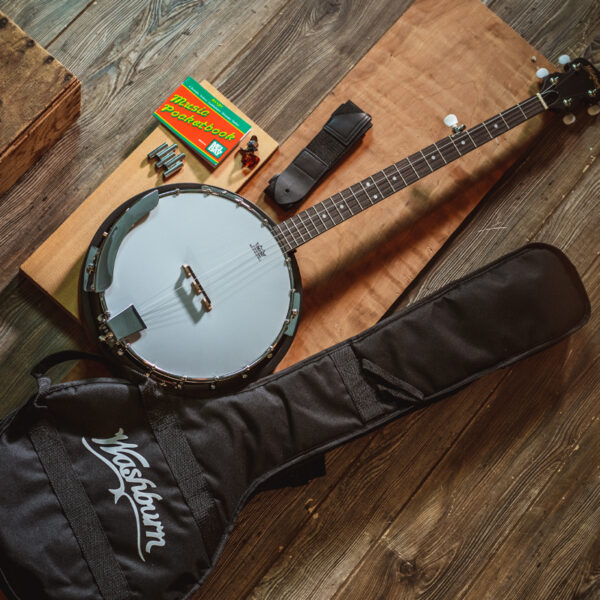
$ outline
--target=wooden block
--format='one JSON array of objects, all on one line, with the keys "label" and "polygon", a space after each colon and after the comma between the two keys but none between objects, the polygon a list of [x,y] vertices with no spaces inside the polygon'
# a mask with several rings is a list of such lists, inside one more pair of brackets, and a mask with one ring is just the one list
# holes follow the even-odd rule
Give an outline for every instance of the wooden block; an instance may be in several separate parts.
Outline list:
[{"label": "wooden block", "polygon": [[148,161],[147,154],[164,142],[179,144],[179,150],[185,153],[184,168],[169,179],[168,183],[185,182],[200,182],[236,191],[262,166],[278,147],[277,142],[232,104],[207,81],[202,81],[201,85],[228,107],[235,111],[251,124],[251,131],[247,134],[258,136],[260,162],[257,168],[249,172],[242,169],[240,157],[234,149],[218,168],[212,170],[165,127],[158,126],[41,246],[29,258],[21,267],[22,271],[72,315],[79,319],[78,300],[78,282],[84,255],[97,228],[112,211],[129,198],[140,192],[163,184],[162,173],[155,170],[153,162]]},{"label": "wooden block", "polygon": [[77,78],[0,11],[0,194],[9,189],[32,164],[61,137],[64,132],[80,115],[81,85]]},{"label": "wooden block", "polygon": [[[280,172],[313,137],[340,103],[350,99],[373,116],[373,126],[357,149],[314,191],[303,209],[450,134],[442,119],[450,112],[469,128],[537,92],[535,70],[542,66],[553,68],[545,58],[478,0],[417,0],[360,61],[282,146],[268,168],[241,190],[244,195],[281,220],[291,213],[275,213],[261,194],[273,173]],[[540,115],[311,241],[297,249],[297,255],[304,286],[303,313],[297,336],[280,369],[361,331],[377,322],[400,294],[543,127],[545,117]],[[535,65],[530,60],[534,54],[537,58]]]}]

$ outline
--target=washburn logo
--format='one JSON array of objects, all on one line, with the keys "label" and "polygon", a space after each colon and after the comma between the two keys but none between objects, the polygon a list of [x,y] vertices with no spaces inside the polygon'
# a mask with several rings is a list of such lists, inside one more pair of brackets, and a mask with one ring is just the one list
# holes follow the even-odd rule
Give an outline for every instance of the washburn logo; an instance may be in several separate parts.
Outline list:
[{"label": "washburn logo", "polygon": [[266,257],[266,253],[262,245],[258,242],[254,244],[250,244],[250,246],[254,252],[256,256],[259,261],[263,259],[262,258]]},{"label": "washburn logo", "polygon": [[[140,558],[145,562],[144,553],[149,554],[154,546],[165,546],[164,530],[155,506],[155,501],[159,501],[163,498],[158,494],[149,490],[156,488],[156,484],[143,476],[141,468],[149,468],[149,463],[142,455],[135,451],[138,445],[125,442],[128,438],[121,427],[113,437],[104,439],[92,438],[92,442],[98,446],[98,451],[93,448],[83,436],[82,443],[88,450],[108,466],[115,474],[119,483],[119,487],[108,490],[113,494],[115,504],[123,497],[130,503],[135,518],[137,531],[137,547]],[[147,540],[142,551],[142,526]]]}]

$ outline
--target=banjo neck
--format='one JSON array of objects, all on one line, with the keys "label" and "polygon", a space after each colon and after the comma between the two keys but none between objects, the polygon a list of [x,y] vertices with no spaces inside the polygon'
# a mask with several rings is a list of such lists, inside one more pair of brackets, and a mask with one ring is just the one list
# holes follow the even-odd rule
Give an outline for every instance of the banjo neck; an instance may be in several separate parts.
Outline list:
[{"label": "banjo neck", "polygon": [[469,129],[464,129],[464,126],[454,128],[454,133],[391,165],[283,221],[275,226],[275,233],[286,251],[291,251],[319,235],[395,193],[405,188],[478,147],[503,134],[549,108],[540,93],[529,98]]}]

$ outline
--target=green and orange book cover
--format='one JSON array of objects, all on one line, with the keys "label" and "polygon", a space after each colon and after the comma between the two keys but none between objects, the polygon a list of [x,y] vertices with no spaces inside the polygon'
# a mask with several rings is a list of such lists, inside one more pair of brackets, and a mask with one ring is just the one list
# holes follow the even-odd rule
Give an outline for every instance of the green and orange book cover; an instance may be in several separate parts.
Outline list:
[{"label": "green and orange book cover", "polygon": [[192,78],[188,77],[153,114],[164,125],[190,146],[204,159],[212,166],[218,166],[229,152],[237,145],[250,129],[251,125],[227,107]]}]

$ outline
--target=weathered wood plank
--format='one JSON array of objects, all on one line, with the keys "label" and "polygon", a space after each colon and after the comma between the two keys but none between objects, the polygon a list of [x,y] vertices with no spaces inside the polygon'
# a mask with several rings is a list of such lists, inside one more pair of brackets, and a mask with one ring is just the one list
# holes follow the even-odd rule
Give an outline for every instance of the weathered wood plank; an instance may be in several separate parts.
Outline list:
[{"label": "weathered wood plank", "polygon": [[200,5],[196,2],[163,4],[136,0],[123,3],[94,3],[49,47],[49,51],[81,78],[83,89],[82,115],[76,127],[71,128],[54,148],[0,201],[0,289],[4,286],[35,247],[57,227],[157,125],[150,114],[164,99],[165,93],[173,89],[189,75],[213,80],[236,51],[238,40],[251,39],[288,0],[270,0],[260,3],[252,10],[233,10],[228,2],[216,1]]},{"label": "weathered wood plank", "polygon": [[600,29],[600,5],[593,0],[568,0],[556,3],[542,0],[483,0],[487,5],[534,46],[542,50],[547,58],[556,63],[559,55],[565,53],[573,57],[583,55],[589,58],[592,53],[591,42],[598,43],[598,33]]},{"label": "weathered wood plank", "polygon": [[[215,85],[258,122],[277,139],[283,141],[313,110],[317,105],[404,12],[413,0],[389,2],[374,0],[366,4],[346,1],[324,2],[317,0],[291,3],[258,34],[244,52],[235,59],[235,68],[228,69],[219,76]],[[341,103],[348,98],[340,98]]]},{"label": "weathered wood plank", "polygon": [[16,23],[43,46],[46,46],[55,40],[94,0],[44,0],[43,2],[16,0],[0,0],[0,11],[4,12]]},{"label": "weathered wood plank", "polygon": [[48,149],[53,145],[80,114],[81,88],[80,82],[33,39],[0,10],[0,194],[10,188],[20,177]]},{"label": "weathered wood plank", "polygon": [[[0,411],[3,416],[12,409],[24,403],[35,388],[33,379],[27,374],[33,365],[47,355],[66,348],[87,348],[87,343],[82,329],[60,309],[52,303],[48,303],[47,297],[23,277],[17,277],[0,294],[0,380],[2,384],[0,391]],[[66,373],[68,367],[56,369],[52,375],[58,380]]]}]

